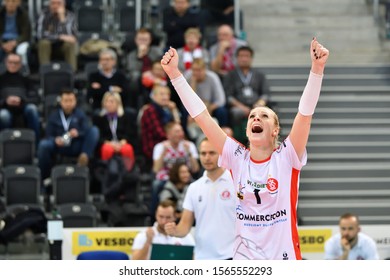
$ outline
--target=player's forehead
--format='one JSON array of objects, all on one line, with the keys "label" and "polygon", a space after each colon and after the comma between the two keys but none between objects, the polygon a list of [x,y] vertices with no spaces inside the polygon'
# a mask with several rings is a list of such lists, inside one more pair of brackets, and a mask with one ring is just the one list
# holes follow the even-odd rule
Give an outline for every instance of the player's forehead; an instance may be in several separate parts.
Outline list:
[{"label": "player's forehead", "polygon": [[266,107],[256,107],[251,110],[250,114],[264,114],[262,113],[270,114],[274,115],[275,114],[270,108]]}]

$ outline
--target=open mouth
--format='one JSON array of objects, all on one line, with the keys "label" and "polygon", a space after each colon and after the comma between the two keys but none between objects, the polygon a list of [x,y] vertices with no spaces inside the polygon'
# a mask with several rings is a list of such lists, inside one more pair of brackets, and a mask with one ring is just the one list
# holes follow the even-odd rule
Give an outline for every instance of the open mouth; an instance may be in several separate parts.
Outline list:
[{"label": "open mouth", "polygon": [[259,133],[263,132],[263,128],[259,125],[254,125],[252,128],[252,133]]}]

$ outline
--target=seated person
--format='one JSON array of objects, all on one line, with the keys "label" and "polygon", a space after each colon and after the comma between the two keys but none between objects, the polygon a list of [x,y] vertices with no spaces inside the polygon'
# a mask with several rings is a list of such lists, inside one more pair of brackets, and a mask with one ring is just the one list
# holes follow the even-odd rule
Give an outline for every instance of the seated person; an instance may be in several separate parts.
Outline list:
[{"label": "seated person", "polygon": [[98,148],[100,152],[101,159],[106,161],[113,157],[114,154],[121,154],[126,170],[130,171],[134,164],[134,150],[131,144],[134,140],[136,128],[132,127],[130,117],[129,115],[125,113],[119,93],[115,92],[106,92],[102,101],[102,108],[100,114],[93,117],[93,122],[100,132],[100,136],[98,144]]},{"label": "seated person", "polygon": [[71,65],[74,71],[77,71],[77,50],[78,46],[77,33],[78,32],[76,20],[74,13],[66,9],[65,4],[65,0],[49,0],[49,7],[42,11],[37,22],[38,56],[40,65],[46,64],[51,62],[51,56],[54,52],[59,53],[63,56],[65,61]]},{"label": "seated person", "polygon": [[159,201],[158,195],[168,179],[169,179],[169,171],[175,163],[185,163],[190,168],[190,172],[195,176],[199,170],[199,161],[198,163],[199,156],[195,144],[192,142],[184,139],[184,132],[180,123],[171,122],[164,126],[167,139],[155,145],[153,152],[153,171],[156,175],[152,185],[152,195],[151,212],[154,213],[158,199]]},{"label": "seated person", "polygon": [[205,62],[201,59],[194,59],[192,64],[191,71],[186,72],[184,76],[187,80],[193,89],[205,103],[210,114],[217,119],[220,126],[224,126],[228,125],[228,112],[226,106],[226,98],[224,89],[220,80],[217,75],[213,72],[207,69]]},{"label": "seated person", "polygon": [[217,0],[201,0],[201,7],[204,14],[203,16],[207,25],[218,24],[227,24],[233,27],[234,23],[234,0],[223,0],[225,1]]},{"label": "seated person", "polygon": [[192,181],[192,178],[189,167],[184,163],[175,163],[169,171],[169,180],[165,184],[159,195],[159,201],[170,200],[176,204],[176,219],[180,219],[183,211],[183,203],[185,195],[189,185]]},{"label": "seated person", "polygon": [[130,94],[130,86],[129,81],[124,74],[124,73],[117,69],[117,55],[115,51],[111,49],[102,49],[99,54],[99,62],[98,66],[99,70],[90,74],[88,81],[87,98],[95,113],[101,109],[103,95],[108,91],[118,92],[120,95],[125,108],[128,107],[135,108],[136,104],[136,96]]},{"label": "seated person", "polygon": [[191,10],[190,7],[190,0],[173,0],[172,3],[172,7],[168,7],[163,14],[163,30],[166,35],[166,50],[170,47],[178,48],[182,48],[185,44],[184,39],[184,34],[187,29],[191,27],[196,27],[202,30],[203,26],[199,13]]},{"label": "seated person", "polygon": [[0,129],[20,127],[17,123],[16,119],[22,119],[23,123],[22,126],[26,126],[31,129],[34,130],[36,138],[36,143],[38,143],[40,136],[40,126],[38,110],[35,104],[28,103],[27,99],[27,93],[34,90],[33,89],[31,81],[20,73],[21,65],[22,67],[21,57],[17,54],[13,54],[11,53],[5,58],[6,72],[0,76]]},{"label": "seated person", "polygon": [[4,6],[0,10],[0,34],[1,38],[0,49],[0,61],[1,63],[6,55],[14,52],[20,55],[22,59],[22,64],[29,73],[28,61],[27,57],[30,38],[31,36],[31,26],[28,14],[26,10],[21,7],[21,0],[4,0]]},{"label": "seated person", "polygon": [[236,140],[244,140],[242,138],[246,138],[245,132],[246,122],[249,114],[253,107],[262,106],[271,106],[268,102],[269,93],[269,89],[265,75],[252,67],[253,55],[253,50],[248,46],[243,46],[238,49],[236,54],[237,62],[237,67],[226,75],[226,79],[224,79],[224,87],[230,108],[229,107],[230,121],[234,129],[238,129],[238,131],[242,131],[242,137]]},{"label": "seated person", "polygon": [[180,115],[175,103],[170,99],[171,95],[170,89],[166,86],[159,85],[154,87],[151,93],[151,103],[144,106],[141,118],[141,131],[142,151],[147,161],[151,162],[154,146],[158,143],[166,139],[166,134],[164,130],[164,127],[167,123],[172,121],[180,123]]},{"label": "seated person", "polygon": [[325,259],[352,260],[378,260],[379,258],[375,241],[370,237],[364,233],[360,232],[360,228],[358,216],[351,213],[345,213],[340,217],[339,222],[340,233],[336,234],[326,241],[325,246]]},{"label": "seated person", "polygon": [[201,46],[200,42],[202,35],[198,28],[188,28],[184,34],[185,38],[185,43],[184,47],[177,50],[179,57],[179,68],[183,73],[187,70],[190,70],[192,65],[193,59],[200,58],[201,60],[202,58],[206,65],[210,64],[209,63],[209,55],[208,50]]},{"label": "seated person", "polygon": [[210,47],[210,51],[211,69],[215,72],[222,78],[230,71],[236,67],[236,59],[235,55],[238,48],[242,46],[247,45],[247,42],[241,40],[234,37],[234,32],[231,26],[224,24],[219,27],[217,32],[217,36],[218,40],[215,44]]},{"label": "seated person", "polygon": [[160,244],[181,245],[194,246],[195,244],[194,239],[190,233],[185,236],[181,238],[174,237],[167,235],[164,228],[167,223],[175,221],[175,204],[171,201],[164,201],[159,204],[155,213],[155,217],[156,221],[152,227],[149,227],[145,230],[137,234],[134,240],[132,247],[133,252],[132,255],[132,260],[150,260],[151,250],[152,244]]},{"label": "seated person", "polygon": [[167,77],[163,69],[159,60],[154,62],[153,62],[151,70],[146,71],[142,73],[141,79],[141,83],[142,87],[141,88],[143,102],[142,100],[142,105],[144,105],[150,102],[150,94],[152,90],[152,89],[155,85],[159,85],[166,86],[167,84]]},{"label": "seated person", "polygon": [[151,70],[153,62],[161,59],[162,51],[156,46],[151,46],[152,40],[152,32],[145,28],[140,28],[137,32],[134,41],[135,41],[136,49],[130,52],[127,57],[126,62],[126,69],[130,76],[131,81],[135,82],[139,81],[142,74],[146,71]]},{"label": "seated person", "polygon": [[38,162],[41,172],[41,178],[44,180],[50,176],[54,158],[58,154],[73,157],[78,157],[77,163],[81,166],[87,166],[90,158],[93,156],[99,137],[99,130],[94,126],[90,126],[88,118],[81,109],[77,108],[77,98],[75,93],[69,89],[63,89],[60,95],[60,108],[51,113],[47,121],[45,138],[40,141],[38,148]]}]

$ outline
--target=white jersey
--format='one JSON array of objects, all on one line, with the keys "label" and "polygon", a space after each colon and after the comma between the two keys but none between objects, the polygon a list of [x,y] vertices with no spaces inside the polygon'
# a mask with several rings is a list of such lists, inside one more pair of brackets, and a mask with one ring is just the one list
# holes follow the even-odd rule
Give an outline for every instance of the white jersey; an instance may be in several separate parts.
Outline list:
[{"label": "white jersey", "polygon": [[196,244],[194,252],[194,259],[228,259],[233,257],[233,246],[235,234],[235,192],[231,175],[226,169],[223,174],[214,182],[207,177],[205,172],[203,176],[189,186],[183,204],[183,208],[194,213],[196,223],[195,228],[195,236]]},{"label": "white jersey", "polygon": [[[195,242],[193,237],[190,233],[186,235],[186,236],[182,238],[165,235],[161,233],[157,230],[157,222],[155,222],[153,226],[154,236],[152,242],[152,244],[157,244],[176,245],[180,245],[195,246]],[[146,232],[147,228],[141,232],[137,234],[133,242],[132,249],[133,250],[139,250],[143,248],[145,244],[147,239]],[[151,248],[150,246],[147,259],[150,259],[151,252]]]},{"label": "white jersey", "polygon": [[224,145],[222,156],[219,159],[219,164],[231,171],[237,195],[236,218],[236,228],[237,232],[234,247],[234,259],[263,259],[290,260],[301,259],[297,226],[297,215],[296,211],[298,196],[300,170],[306,163],[306,151],[301,162],[288,138],[275,150],[269,158],[263,161],[256,161],[250,158],[250,152],[243,145],[228,137]]}]

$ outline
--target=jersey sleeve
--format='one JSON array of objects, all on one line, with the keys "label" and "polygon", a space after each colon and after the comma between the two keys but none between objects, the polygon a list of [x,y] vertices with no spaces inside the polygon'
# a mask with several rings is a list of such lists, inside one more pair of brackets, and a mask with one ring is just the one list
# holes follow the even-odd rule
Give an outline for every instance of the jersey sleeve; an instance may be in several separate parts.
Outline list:
[{"label": "jersey sleeve", "polygon": [[228,170],[236,170],[241,164],[241,163],[245,156],[248,151],[242,144],[229,137],[227,137],[223,148],[222,155],[219,156],[218,165],[227,169]]},{"label": "jersey sleeve", "polygon": [[286,154],[287,157],[289,162],[291,163],[292,167],[298,170],[301,170],[303,166],[305,166],[307,162],[307,151],[305,150],[302,160],[300,160],[291,142],[289,137],[287,137],[281,144],[277,150],[276,151],[276,152],[281,151],[281,152]]}]

